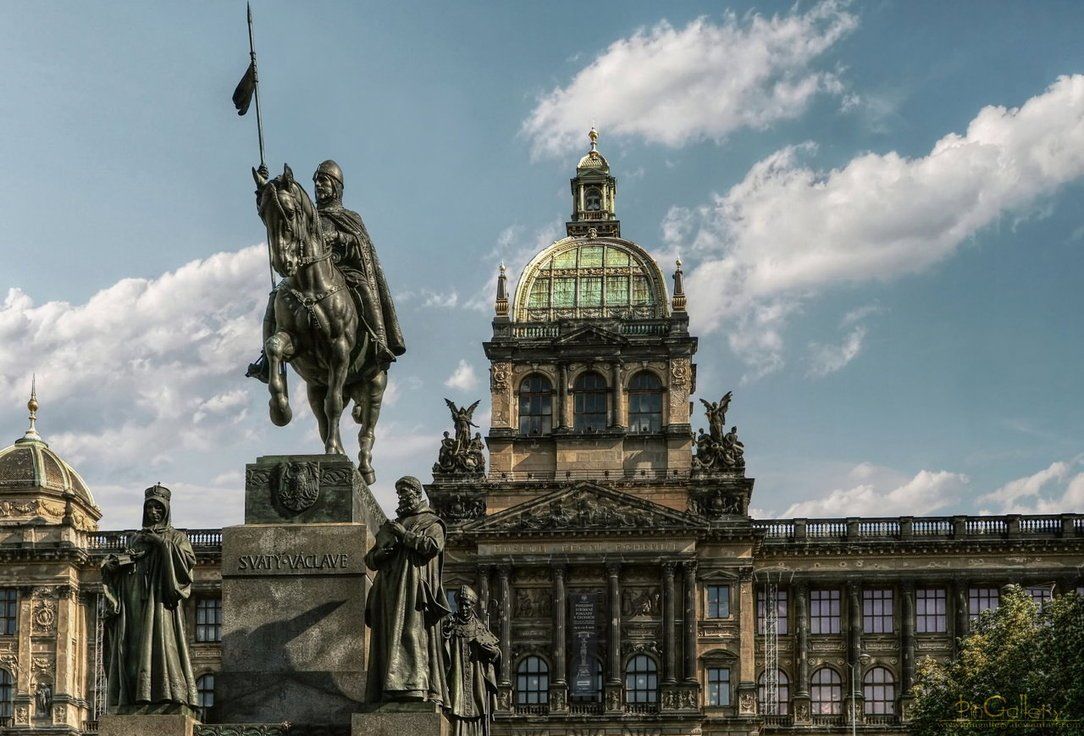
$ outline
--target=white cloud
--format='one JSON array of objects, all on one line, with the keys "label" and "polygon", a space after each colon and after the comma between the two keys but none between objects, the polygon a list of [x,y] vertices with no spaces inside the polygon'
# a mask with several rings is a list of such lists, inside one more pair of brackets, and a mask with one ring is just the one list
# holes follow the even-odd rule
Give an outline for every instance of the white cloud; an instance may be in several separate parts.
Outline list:
[{"label": "white cloud", "polygon": [[468,391],[474,389],[478,384],[478,378],[473,365],[464,359],[460,359],[456,368],[450,376],[445,380],[444,385],[449,387],[458,389],[462,391]]},{"label": "white cloud", "polygon": [[834,489],[818,498],[793,504],[784,512],[783,517],[824,517],[925,515],[944,507],[955,501],[970,482],[966,475],[945,471],[921,470],[912,478],[898,485],[883,482],[894,473],[863,462],[851,471],[851,480],[863,480],[860,484],[847,488]]},{"label": "white cloud", "polygon": [[459,296],[457,291],[453,289],[446,292],[439,292],[426,289],[421,291],[424,297],[422,307],[432,307],[448,309],[456,307],[459,303]]},{"label": "white cloud", "polygon": [[[698,209],[673,208],[662,224],[664,237],[695,263],[685,283],[696,329],[706,334],[727,324],[728,329],[763,329],[763,319],[749,317],[766,308],[779,317],[767,326],[777,336],[786,324],[785,315],[824,289],[838,285],[888,280],[923,270],[952,256],[969,238],[1004,215],[1036,206],[1066,183],[1084,176],[1084,75],[1065,76],[1018,108],[983,107],[963,134],[946,134],[925,157],[907,158],[895,152],[859,155],[841,168],[821,174],[801,162],[815,147],[811,144],[784,148],[753,166],[743,181]],[[748,357],[756,373],[783,365],[781,340],[778,352],[760,352]],[[731,338],[732,346],[750,338]]]},{"label": "white cloud", "polygon": [[674,147],[702,139],[720,140],[740,128],[764,129],[777,121],[799,117],[818,94],[842,94],[843,86],[835,73],[814,69],[811,64],[858,25],[857,17],[846,11],[847,2],[824,0],[803,13],[795,12],[769,17],[750,13],[740,19],[729,11],[719,24],[702,17],[679,29],[664,20],[649,29],[641,29],[629,37],[615,41],[563,87],[559,87],[542,96],[521,129],[532,141],[535,156],[557,154],[582,146],[587,128],[594,122],[607,134],[640,137]]},{"label": "white cloud", "polygon": [[866,327],[859,325],[851,330],[840,344],[827,344],[812,342],[809,346],[809,363],[807,369],[807,374],[814,377],[823,377],[840,370],[857,357],[861,351],[866,333]]},{"label": "white cloud", "polygon": [[[2,425],[17,428],[12,412],[25,402],[32,372],[36,372],[40,403],[39,428],[52,447],[81,472],[116,525],[116,513],[127,514],[131,494],[158,480],[171,486],[183,481],[198,483],[184,461],[197,453],[206,458],[217,449],[250,438],[265,422],[240,421],[257,408],[262,414],[267,390],[242,376],[247,365],[258,354],[266,292],[266,248],[260,245],[198,259],[154,279],[128,278],[98,292],[82,304],[54,301],[36,305],[29,295],[13,287],[0,304],[0,366],[0,416],[7,416]],[[226,469],[208,461],[202,469],[210,476],[220,475]],[[215,519],[214,504],[208,504],[204,524]],[[219,486],[210,480],[204,489]]]},{"label": "white cloud", "polygon": [[1034,513],[1047,514],[1067,512],[1078,513],[1084,511],[1084,472],[1073,473],[1074,469],[1084,464],[1084,456],[1079,456],[1071,460],[1054,462],[1048,467],[1029,475],[1010,481],[994,491],[979,498],[980,503],[997,505],[996,509],[983,508],[981,513]]}]

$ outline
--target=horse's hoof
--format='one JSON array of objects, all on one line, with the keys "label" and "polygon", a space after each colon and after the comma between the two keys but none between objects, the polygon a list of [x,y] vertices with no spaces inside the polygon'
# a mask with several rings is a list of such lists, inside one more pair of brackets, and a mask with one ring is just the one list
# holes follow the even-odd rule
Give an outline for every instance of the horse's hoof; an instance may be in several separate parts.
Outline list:
[{"label": "horse's hoof", "polygon": [[376,477],[375,471],[372,470],[362,471],[361,475],[363,480],[367,486],[371,486],[375,483]]},{"label": "horse's hoof", "polygon": [[271,421],[277,426],[286,426],[292,419],[292,411],[287,400],[280,400],[272,399],[269,403]]}]

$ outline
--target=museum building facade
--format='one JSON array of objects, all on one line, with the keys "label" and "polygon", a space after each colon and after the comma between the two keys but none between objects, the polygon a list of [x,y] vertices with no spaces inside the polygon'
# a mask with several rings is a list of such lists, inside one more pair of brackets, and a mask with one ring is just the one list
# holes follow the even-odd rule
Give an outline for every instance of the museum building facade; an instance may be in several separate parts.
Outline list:
[{"label": "museum building facade", "polygon": [[[697,338],[689,333],[680,261],[670,291],[660,268],[641,246],[623,238],[616,208],[617,183],[591,132],[591,146],[571,179],[572,211],[565,236],[531,259],[510,297],[503,267],[498,282],[492,338],[483,345],[490,365],[489,468],[438,463],[425,490],[448,525],[444,587],[472,586],[502,652],[494,736],[715,736],[794,732],[904,734],[916,664],[922,657],[950,658],[980,612],[996,607],[1003,584],[1019,583],[1040,603],[1067,592],[1084,593],[1084,518],[1081,514],[758,520],[747,515],[753,486],[736,429],[724,427],[730,396],[709,404],[708,432],[693,433]],[[30,428],[0,455],[0,734],[95,734],[104,703],[102,595],[99,568],[105,554],[125,548],[127,532],[99,530],[102,513],[81,477],[38,435],[32,396]],[[196,581],[187,611],[193,664],[207,721],[215,721],[215,675],[221,668],[221,530],[188,530],[197,556]]]}]

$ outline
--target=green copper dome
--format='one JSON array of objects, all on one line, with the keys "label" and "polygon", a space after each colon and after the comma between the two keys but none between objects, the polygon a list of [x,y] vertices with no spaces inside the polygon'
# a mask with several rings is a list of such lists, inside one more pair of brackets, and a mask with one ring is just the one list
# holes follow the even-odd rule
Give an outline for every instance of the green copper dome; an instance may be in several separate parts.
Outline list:
[{"label": "green copper dome", "polygon": [[668,317],[668,301],[662,275],[652,258],[639,246],[623,239],[608,237],[569,237],[555,242],[537,255],[525,268],[516,293],[514,312],[516,322],[534,322],[573,318],[658,319]]}]

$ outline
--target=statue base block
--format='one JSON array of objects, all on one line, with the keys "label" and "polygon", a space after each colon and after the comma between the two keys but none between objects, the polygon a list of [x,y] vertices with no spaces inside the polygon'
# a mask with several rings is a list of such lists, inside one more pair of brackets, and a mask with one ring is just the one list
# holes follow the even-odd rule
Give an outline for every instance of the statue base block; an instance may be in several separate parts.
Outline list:
[{"label": "statue base block", "polygon": [[[223,627],[221,670],[216,679],[215,721],[232,724],[286,722],[346,728],[352,715],[364,707],[368,636],[364,620],[365,603],[370,584],[363,558],[373,541],[373,531],[385,517],[350,462],[340,455],[265,456],[247,467],[246,524],[223,529],[222,564]],[[310,504],[300,511],[291,510],[305,503]]]},{"label": "statue base block", "polygon": [[171,714],[167,715],[103,715],[100,721],[99,736],[192,736],[195,726],[200,722],[187,714]]},{"label": "statue base block", "polygon": [[351,736],[450,736],[451,732],[450,724],[437,705],[427,702],[415,703],[386,703],[369,706],[365,712],[353,714],[351,724]]}]

